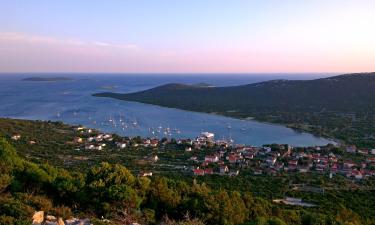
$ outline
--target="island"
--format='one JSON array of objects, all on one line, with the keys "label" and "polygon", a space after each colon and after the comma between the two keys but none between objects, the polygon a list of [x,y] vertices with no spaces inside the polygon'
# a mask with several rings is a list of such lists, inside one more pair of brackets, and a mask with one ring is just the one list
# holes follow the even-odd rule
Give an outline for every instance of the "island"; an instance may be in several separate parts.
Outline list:
[{"label": "island", "polygon": [[97,97],[106,97],[129,101],[133,101],[192,111],[212,113],[243,119],[251,117],[260,121],[282,124],[295,129],[301,130],[325,137],[337,139],[352,144],[375,147],[375,129],[373,125],[375,121],[375,73],[359,73],[357,74],[348,74],[311,80],[274,80],[246,85],[223,87],[210,87],[175,83],[159,86],[148,90],[127,94],[108,92],[93,94]]},{"label": "island", "polygon": [[47,81],[51,82],[56,81],[71,81],[75,79],[68,77],[28,77],[30,78],[25,78],[21,80],[24,81],[31,81],[42,82]]}]

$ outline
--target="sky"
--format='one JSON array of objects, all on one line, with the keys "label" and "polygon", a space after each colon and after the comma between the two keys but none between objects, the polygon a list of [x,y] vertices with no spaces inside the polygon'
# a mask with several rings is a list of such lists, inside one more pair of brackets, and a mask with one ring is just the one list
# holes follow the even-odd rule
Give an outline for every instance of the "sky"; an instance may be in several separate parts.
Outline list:
[{"label": "sky", "polygon": [[0,0],[0,72],[72,72],[145,73],[307,73],[367,72],[375,71],[375,0],[206,0],[65,0],[61,1],[43,0]]}]

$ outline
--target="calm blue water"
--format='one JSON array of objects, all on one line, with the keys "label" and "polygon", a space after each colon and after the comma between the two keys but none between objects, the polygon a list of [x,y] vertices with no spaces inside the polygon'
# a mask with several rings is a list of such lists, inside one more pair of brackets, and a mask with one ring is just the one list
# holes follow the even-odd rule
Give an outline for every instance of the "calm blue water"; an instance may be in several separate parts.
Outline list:
[{"label": "calm blue water", "polygon": [[[113,132],[126,136],[155,136],[159,137],[168,136],[179,138],[193,138],[203,131],[214,132],[216,139],[231,138],[237,143],[256,145],[271,143],[286,143],[295,146],[325,145],[331,141],[305,133],[300,133],[281,126],[251,121],[245,121],[226,117],[166,108],[138,103],[121,101],[105,98],[92,97],[91,94],[98,92],[111,91],[124,93],[142,90],[172,82],[186,83],[190,84],[204,82],[217,86],[239,85],[274,79],[293,79],[297,75],[280,74],[258,75],[254,74],[248,75],[217,75],[213,74],[205,75],[130,75],[98,74],[94,75],[74,74],[50,74],[41,76],[67,76],[75,79],[71,81],[49,82],[40,82],[20,81],[24,77],[38,76],[38,74],[0,74],[0,117],[62,121],[71,124],[81,124],[85,126],[99,129],[108,132]],[[306,75],[296,77],[305,79],[328,76],[330,74]],[[167,127],[170,131],[165,133]]]}]

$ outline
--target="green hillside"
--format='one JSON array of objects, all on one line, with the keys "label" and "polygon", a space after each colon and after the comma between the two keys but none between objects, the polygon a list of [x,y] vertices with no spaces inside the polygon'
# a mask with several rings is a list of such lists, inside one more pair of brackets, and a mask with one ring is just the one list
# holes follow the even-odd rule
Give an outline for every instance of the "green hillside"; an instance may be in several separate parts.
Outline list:
[{"label": "green hillside", "polygon": [[107,92],[94,94],[94,96],[115,98],[120,100],[133,101],[193,111],[221,114],[238,118],[254,117],[256,120],[285,124],[291,127],[311,132],[320,135],[339,139],[363,146],[375,147],[375,121],[374,117],[375,107],[375,73],[362,73],[360,74],[349,74],[313,80],[276,80],[239,86],[223,87],[212,87],[178,84],[168,84],[144,91],[126,94],[112,93]]}]

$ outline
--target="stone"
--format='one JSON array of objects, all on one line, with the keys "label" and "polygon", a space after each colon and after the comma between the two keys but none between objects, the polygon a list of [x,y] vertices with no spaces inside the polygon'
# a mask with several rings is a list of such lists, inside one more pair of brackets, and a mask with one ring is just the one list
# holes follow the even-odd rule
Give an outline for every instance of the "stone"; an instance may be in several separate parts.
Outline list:
[{"label": "stone", "polygon": [[46,220],[51,221],[56,221],[57,220],[55,216],[51,215],[47,215],[46,218]]},{"label": "stone", "polygon": [[59,219],[58,217],[57,224],[58,225],[65,225],[65,224],[61,217]]},{"label": "stone", "polygon": [[44,224],[42,225],[58,225],[56,221],[48,221],[44,222]]},{"label": "stone", "polygon": [[36,225],[40,225],[44,220],[44,211],[37,211],[39,212],[35,212],[32,218],[33,219],[33,223],[31,224]]}]

